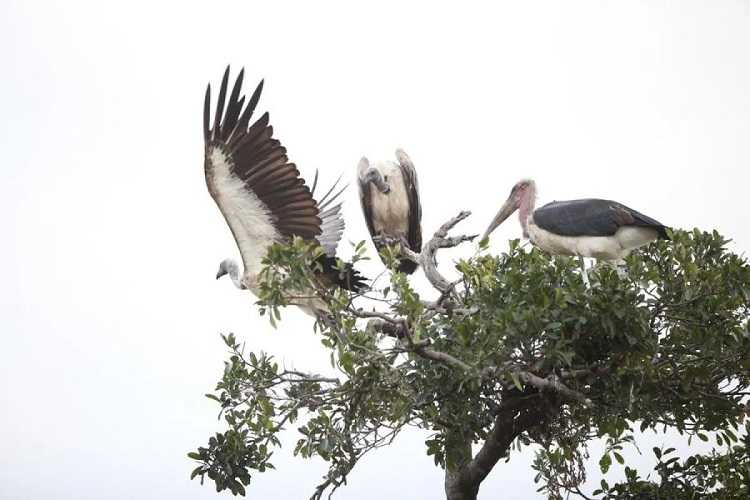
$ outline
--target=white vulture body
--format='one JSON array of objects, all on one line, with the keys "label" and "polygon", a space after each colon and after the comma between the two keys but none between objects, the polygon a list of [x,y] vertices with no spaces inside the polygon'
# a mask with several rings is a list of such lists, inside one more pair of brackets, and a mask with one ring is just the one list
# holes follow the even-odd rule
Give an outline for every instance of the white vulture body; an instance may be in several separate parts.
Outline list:
[{"label": "white vulture body", "polygon": [[[257,295],[259,291],[258,276],[262,268],[262,261],[272,243],[288,241],[293,235],[318,242],[326,253],[320,260],[323,270],[320,274],[328,284],[358,291],[363,287],[362,279],[349,264],[342,273],[334,269],[336,248],[345,227],[339,204],[333,204],[342,191],[333,194],[336,185],[317,203],[295,166],[288,161],[285,148],[274,137],[267,112],[251,125],[250,120],[259,99],[263,83],[261,81],[245,106],[245,96],[240,97],[244,69],[240,72],[234,85],[225,111],[224,106],[227,96],[229,67],[222,81],[212,128],[209,123],[211,106],[210,85],[207,90],[204,105],[205,175],[208,190],[228,224],[240,252],[244,269],[240,276],[239,265],[228,259],[221,262],[217,279],[227,273],[238,288],[248,289]],[[304,300],[295,304],[313,314],[323,307],[318,303]]]},{"label": "white vulture body", "polygon": [[403,178],[399,166],[392,162],[379,162],[375,168],[379,170],[390,187],[389,193],[383,193],[376,189],[371,190],[372,222],[377,233],[392,235],[394,237],[408,237],[408,219],[409,207]]},{"label": "white vulture body", "polygon": [[[378,250],[387,244],[381,238],[403,241],[413,251],[418,253],[421,249],[421,212],[416,171],[409,157],[401,150],[396,150],[398,164],[391,161],[380,162],[371,167],[367,158],[362,158],[358,166],[358,176],[362,209],[369,231]],[[417,268],[415,263],[406,259],[401,259],[398,268],[400,272],[411,273]]]}]

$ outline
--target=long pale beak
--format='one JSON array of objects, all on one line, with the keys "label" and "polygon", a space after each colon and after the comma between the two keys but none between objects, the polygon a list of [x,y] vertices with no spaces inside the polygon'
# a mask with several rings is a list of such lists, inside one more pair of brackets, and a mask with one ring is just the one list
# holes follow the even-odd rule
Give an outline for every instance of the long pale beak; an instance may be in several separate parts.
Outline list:
[{"label": "long pale beak", "polygon": [[509,197],[494,218],[483,235],[480,241],[486,238],[503,222],[511,215],[515,212],[518,207],[513,201],[512,197]]}]

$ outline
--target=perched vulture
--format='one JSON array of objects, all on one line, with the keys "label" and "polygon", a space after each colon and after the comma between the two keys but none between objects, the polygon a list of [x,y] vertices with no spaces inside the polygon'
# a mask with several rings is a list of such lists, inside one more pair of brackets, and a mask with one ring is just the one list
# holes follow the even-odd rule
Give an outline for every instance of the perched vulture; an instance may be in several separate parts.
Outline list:
[{"label": "perched vulture", "polygon": [[[365,156],[360,161],[358,167],[358,175],[361,205],[367,226],[378,251],[397,240],[406,244],[413,252],[420,253],[422,244],[421,227],[421,211],[416,170],[406,153],[400,149],[396,151],[397,163],[391,161],[381,162],[372,167]],[[405,258],[401,258],[398,265],[398,271],[409,274],[416,270],[417,264]]]}]

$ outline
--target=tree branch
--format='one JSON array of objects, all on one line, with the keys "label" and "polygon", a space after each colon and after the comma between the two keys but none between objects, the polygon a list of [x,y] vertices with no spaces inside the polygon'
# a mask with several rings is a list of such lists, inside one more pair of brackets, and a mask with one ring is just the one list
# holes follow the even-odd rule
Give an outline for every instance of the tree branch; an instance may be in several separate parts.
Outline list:
[{"label": "tree branch", "polygon": [[455,217],[445,223],[436,231],[431,239],[423,245],[421,252],[417,253],[411,250],[401,239],[390,240],[395,244],[400,245],[400,249],[401,255],[407,259],[420,265],[431,285],[443,294],[448,294],[454,285],[449,281],[438,271],[437,266],[436,254],[439,249],[455,247],[462,243],[474,240],[479,235],[464,235],[453,237],[447,237],[448,232],[460,222],[468,217],[472,213],[468,211],[462,211]]},{"label": "tree branch", "polygon": [[541,391],[549,391],[557,393],[566,399],[578,402],[588,407],[592,406],[592,401],[583,394],[569,388],[560,381],[560,377],[553,373],[544,378],[539,377],[529,372],[519,370],[515,372],[521,381],[536,388]]},{"label": "tree branch", "polygon": [[465,467],[461,475],[461,480],[471,487],[477,489],[482,482],[500,459],[506,455],[511,444],[519,435],[542,422],[543,414],[539,409],[533,406],[534,400],[526,400],[505,408],[501,408],[494,421],[492,431],[476,455]]},{"label": "tree branch", "polygon": [[537,389],[541,392],[547,391],[557,393],[566,400],[578,402],[588,407],[593,406],[593,402],[582,393],[569,388],[560,380],[564,378],[573,378],[585,375],[592,375],[595,373],[591,370],[572,370],[564,372],[562,377],[552,373],[543,378],[523,369],[514,363],[510,362],[500,366],[495,366],[487,367],[481,370],[481,378],[487,378],[499,375],[501,376],[509,373],[515,375],[520,382],[533,387]]},{"label": "tree branch", "polygon": [[405,337],[406,333],[404,327],[398,324],[380,319],[371,319],[367,324],[366,331],[371,334],[374,333],[382,333],[390,337],[401,339]]},{"label": "tree branch", "polygon": [[414,350],[417,354],[425,358],[450,366],[454,367],[466,372],[471,372],[475,370],[472,367],[464,362],[446,353],[440,351],[436,351],[426,346],[422,345],[423,346],[417,346]]}]

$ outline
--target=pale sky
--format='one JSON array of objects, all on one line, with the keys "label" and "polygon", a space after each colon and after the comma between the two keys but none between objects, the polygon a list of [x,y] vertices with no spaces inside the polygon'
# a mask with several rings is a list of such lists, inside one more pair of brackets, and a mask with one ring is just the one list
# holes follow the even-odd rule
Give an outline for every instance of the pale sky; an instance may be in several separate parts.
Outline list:
[{"label": "pale sky", "polygon": [[[217,2],[187,3],[26,2],[5,0],[0,5],[0,139],[5,177],[1,184],[0,307],[0,497],[4,499],[215,499],[214,488],[187,479],[193,463],[185,456],[219,428],[216,405],[203,397],[219,378],[226,353],[218,333],[234,332],[254,350],[266,350],[302,370],[326,370],[327,353],[311,330],[311,318],[290,309],[277,332],[258,316],[251,296],[213,278],[220,259],[238,256],[232,237],[204,186],[201,116],[205,84],[218,82],[227,63],[246,68],[246,86],[267,79],[259,110],[269,110],[276,133],[308,179],[318,167],[325,185],[342,173],[351,181],[360,156],[390,160],[396,147],[405,148],[419,172],[426,235],[463,208],[475,212],[459,229],[481,233],[517,179],[534,177],[541,202],[582,197],[613,198],[674,227],[715,229],[734,239],[733,248],[742,253],[750,248],[747,206],[750,158],[750,5],[746,2],[494,2],[491,8],[479,3],[406,5],[402,2]],[[442,473],[425,454],[424,434],[414,430],[361,462],[334,499],[442,499]],[[278,470],[254,477],[249,497],[297,500],[308,497],[326,469],[324,463],[290,457],[296,435],[291,432],[275,462]],[[530,450],[497,467],[479,492],[482,500],[536,498]],[[351,252],[347,242],[368,237],[354,188],[346,195],[343,256]],[[521,232],[514,217],[493,234],[492,250],[500,251]],[[635,459],[644,472],[653,465],[649,453]],[[644,451],[668,438],[649,437]],[[469,245],[452,255],[470,255],[475,249]],[[363,270],[372,275],[380,269],[376,261]],[[591,468],[592,487],[601,476]]]}]

